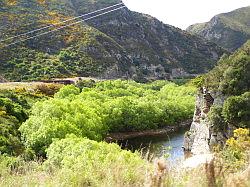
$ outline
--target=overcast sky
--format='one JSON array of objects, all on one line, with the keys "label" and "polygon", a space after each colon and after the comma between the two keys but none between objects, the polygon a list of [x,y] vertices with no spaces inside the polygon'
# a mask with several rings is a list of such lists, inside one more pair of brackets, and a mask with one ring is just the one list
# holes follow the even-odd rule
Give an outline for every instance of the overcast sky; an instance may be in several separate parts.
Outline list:
[{"label": "overcast sky", "polygon": [[206,22],[210,20],[213,16],[218,14],[231,11],[235,9],[250,5],[250,0],[123,0],[127,7],[131,10],[148,14],[153,16],[157,18],[165,23],[184,29],[190,25],[195,23]]}]

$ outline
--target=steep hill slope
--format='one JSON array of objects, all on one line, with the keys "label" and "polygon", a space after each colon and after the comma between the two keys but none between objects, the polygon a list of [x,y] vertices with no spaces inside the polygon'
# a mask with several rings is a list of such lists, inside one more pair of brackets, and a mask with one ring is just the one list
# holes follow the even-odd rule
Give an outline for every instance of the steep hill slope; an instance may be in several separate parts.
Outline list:
[{"label": "steep hill slope", "polygon": [[[30,40],[17,45],[13,45],[9,47],[3,46],[16,41],[16,38],[8,41],[1,42],[2,48],[0,52],[1,59],[0,74],[10,80],[20,80],[41,79],[54,77],[73,76],[92,76],[106,78],[119,78],[124,77],[138,79],[151,78],[155,79],[170,78],[173,69],[181,68],[188,73],[195,74],[206,72],[213,67],[217,59],[223,54],[224,50],[213,44],[171,26],[162,23],[156,19],[149,16],[133,12],[126,8],[81,24],[72,26],[66,29]],[[86,0],[82,1],[78,0],[62,0],[58,1],[52,0],[45,1],[45,0],[6,0],[0,2],[0,39],[3,39],[38,28],[48,25],[55,24],[60,21],[121,2],[117,0],[112,0],[106,1],[102,0],[94,1]]]},{"label": "steep hill slope", "polygon": [[223,47],[231,51],[233,51],[237,49],[241,46],[249,39],[250,39],[250,6],[242,8],[241,8],[228,13],[220,14],[212,18],[209,22],[205,23],[195,24],[187,28],[187,31],[193,34],[201,36],[209,40],[210,41],[214,42]]}]

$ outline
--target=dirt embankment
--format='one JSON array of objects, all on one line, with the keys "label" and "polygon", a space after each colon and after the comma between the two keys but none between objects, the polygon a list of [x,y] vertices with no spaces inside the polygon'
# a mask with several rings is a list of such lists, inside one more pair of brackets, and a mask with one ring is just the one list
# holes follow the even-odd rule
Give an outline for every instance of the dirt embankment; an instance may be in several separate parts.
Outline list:
[{"label": "dirt embankment", "polygon": [[162,136],[167,135],[170,133],[178,131],[180,129],[190,127],[191,123],[192,123],[192,119],[190,119],[175,125],[171,125],[161,129],[148,130],[136,132],[132,132],[116,133],[112,133],[108,134],[106,138],[104,139],[108,142],[114,142],[122,140],[126,140],[138,137],[151,136]]}]

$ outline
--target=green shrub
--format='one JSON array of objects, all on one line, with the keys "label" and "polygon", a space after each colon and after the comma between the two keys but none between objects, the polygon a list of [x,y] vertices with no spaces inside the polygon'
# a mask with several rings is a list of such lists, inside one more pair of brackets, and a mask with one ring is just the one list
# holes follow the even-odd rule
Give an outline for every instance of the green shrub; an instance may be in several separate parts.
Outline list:
[{"label": "green shrub", "polygon": [[94,80],[90,79],[91,80],[81,80],[77,81],[76,85],[79,89],[80,88],[81,91],[82,89],[88,87],[86,88],[90,88],[94,87],[96,82]]},{"label": "green shrub", "polygon": [[11,92],[1,92],[0,95],[0,154],[6,153],[10,155],[17,155],[21,154],[23,150],[23,146],[20,139],[21,135],[18,129],[20,127],[21,123],[25,121],[28,118],[27,109],[29,107],[27,101]]},{"label": "green shrub", "polygon": [[96,140],[101,140],[104,133],[106,133],[106,129],[96,111],[85,103],[83,103],[78,100],[71,101],[67,99],[52,99],[47,101],[38,103],[34,105],[31,116],[20,128],[21,133],[25,140],[27,146],[32,148],[37,152],[41,151],[40,154],[43,154],[45,149],[52,143],[52,138],[64,138],[66,135],[71,133],[83,137],[87,137]]},{"label": "green shrub", "polygon": [[250,40],[245,44],[238,50],[231,55],[229,56],[225,56],[219,61],[217,66],[206,75],[204,77],[205,80],[203,86],[206,86],[216,91],[220,91],[225,95],[231,96],[234,95],[240,95],[250,90],[250,72],[249,74],[250,68]]},{"label": "green shrub", "polygon": [[44,164],[46,168],[56,172],[60,177],[61,183],[76,186],[114,186],[119,184],[119,186],[138,186],[144,183],[145,177],[147,170],[147,166],[145,161],[141,159],[138,153],[132,153],[129,151],[123,150],[116,144],[110,144],[103,142],[100,143],[83,138],[78,138],[75,136],[71,135],[63,139],[54,141],[47,150],[47,158],[48,158]]},{"label": "green shrub", "polygon": [[194,108],[195,93],[196,89],[192,87],[182,86],[177,86],[176,84],[165,81],[146,84],[140,84],[133,81],[125,81],[118,80],[114,81],[107,81],[99,82],[92,88],[84,88],[80,94],[79,88],[72,85],[63,87],[58,93],[56,93],[54,98],[43,102],[38,103],[32,108],[31,117],[19,128],[27,146],[33,148],[38,153],[44,155],[44,151],[52,142],[53,138],[63,139],[68,134],[74,134],[80,137],[86,137],[93,140],[102,140],[108,132],[136,131],[159,128],[174,124],[192,117]]},{"label": "green shrub", "polygon": [[214,130],[218,132],[218,131],[221,132],[225,132],[227,127],[227,123],[226,123],[224,118],[222,114],[223,107],[221,107],[223,106],[213,105],[210,110],[208,114],[209,121],[212,123],[213,129]]},{"label": "green shrub", "polygon": [[243,127],[250,128],[250,109],[249,111],[250,105],[250,92],[246,92],[240,96],[234,96],[230,97],[225,101],[222,112],[224,117],[227,122],[232,124],[238,127]]},{"label": "green shrub", "polygon": [[55,98],[63,99],[66,98],[74,97],[76,95],[80,94],[80,89],[76,87],[73,85],[67,85],[69,86],[65,86],[60,89],[60,92],[58,92],[55,94]]},{"label": "green shrub", "polygon": [[234,130],[234,135],[232,138],[228,139],[226,143],[226,148],[221,152],[222,156],[224,159],[225,163],[224,163],[229,170],[235,172],[236,170],[241,168],[245,166],[248,162],[250,151],[249,153],[250,147],[250,134],[249,129],[246,129],[241,128]]},{"label": "green shrub", "polygon": [[195,78],[190,80],[189,83],[190,84],[196,86],[198,88],[202,87],[203,86],[205,81],[205,77],[203,76],[198,76]]},{"label": "green shrub", "polygon": [[61,85],[57,84],[40,84],[36,86],[35,90],[39,93],[41,93],[47,96],[52,96],[57,92],[59,91],[60,87],[62,87]]}]

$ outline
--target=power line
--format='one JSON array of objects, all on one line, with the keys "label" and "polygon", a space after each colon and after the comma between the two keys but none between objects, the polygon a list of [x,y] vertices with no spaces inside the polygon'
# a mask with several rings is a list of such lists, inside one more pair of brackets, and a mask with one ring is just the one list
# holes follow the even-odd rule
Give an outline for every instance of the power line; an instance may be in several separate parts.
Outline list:
[{"label": "power line", "polygon": [[1,43],[6,41],[20,37],[25,36],[32,33],[40,31],[47,29],[51,27],[56,27],[54,26],[60,25],[64,23],[66,23],[73,20],[87,16],[98,12],[112,8],[120,5],[124,3],[119,3],[111,6],[110,6],[88,13],[82,15],[66,20],[65,20],[61,22],[56,23],[52,25],[48,25],[44,27],[40,28],[24,33],[11,37],[1,40],[0,41]]},{"label": "power line", "polygon": [[3,48],[11,46],[25,41],[36,38],[37,37],[42,36],[47,34],[52,33],[65,28],[71,26],[81,23],[85,21],[93,19],[97,17],[99,17],[103,15],[105,15],[112,12],[119,10],[126,7],[127,6],[124,6],[114,9],[105,12],[91,17],[78,21],[68,25],[63,26],[53,30],[42,33],[31,37],[25,38],[27,39],[22,39],[16,42],[14,42],[10,44],[3,46]]}]

